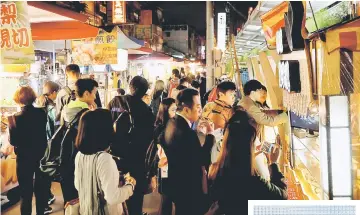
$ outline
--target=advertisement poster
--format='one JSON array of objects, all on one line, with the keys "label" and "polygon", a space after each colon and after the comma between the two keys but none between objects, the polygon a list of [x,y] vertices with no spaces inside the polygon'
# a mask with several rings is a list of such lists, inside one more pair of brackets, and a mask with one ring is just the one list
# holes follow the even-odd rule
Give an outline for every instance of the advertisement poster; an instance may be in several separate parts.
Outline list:
[{"label": "advertisement poster", "polygon": [[135,30],[135,37],[141,40],[152,39],[152,25],[136,25]]},{"label": "advertisement poster", "polygon": [[26,1],[12,2],[14,1],[1,1],[1,13],[0,22],[1,30],[0,41],[1,57],[0,55],[1,64],[32,64],[35,60],[34,48],[31,34],[31,30],[29,21],[27,3]]},{"label": "advertisement poster", "polygon": [[116,28],[110,33],[100,29],[99,30],[98,36],[94,38],[87,38],[75,40],[72,40],[72,63],[77,64],[83,66],[94,65],[117,64],[117,42],[116,44],[117,37],[117,33]]}]

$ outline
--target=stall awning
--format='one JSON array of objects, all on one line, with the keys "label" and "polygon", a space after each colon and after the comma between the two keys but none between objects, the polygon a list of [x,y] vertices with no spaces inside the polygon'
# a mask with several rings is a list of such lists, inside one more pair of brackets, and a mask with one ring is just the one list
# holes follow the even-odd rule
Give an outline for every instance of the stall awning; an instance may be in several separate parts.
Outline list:
[{"label": "stall awning", "polygon": [[139,55],[143,55],[150,54],[154,51],[150,48],[144,47],[142,47],[138,49],[130,49],[128,50],[128,54]]},{"label": "stall awning", "polygon": [[35,23],[31,23],[32,36],[33,40],[59,40],[78,39],[92,37],[96,37],[99,29],[95,27],[88,25],[78,21],[62,21],[58,22],[51,22]]},{"label": "stall awning", "polygon": [[123,33],[123,31],[119,28],[117,29],[118,33],[118,48],[121,49],[138,49],[145,45],[145,42],[141,40],[136,39],[136,38],[129,37]]},{"label": "stall awning", "polygon": [[45,2],[37,1],[27,1],[28,5],[57,14],[66,17],[71,18],[75,20],[77,20],[81,22],[85,22],[87,21],[89,17],[87,15],[76,12],[51,4]]},{"label": "stall awning", "polygon": [[128,59],[130,61],[171,61],[173,59],[172,57],[162,53],[156,52],[151,53],[153,54],[145,55],[139,55],[129,54]]}]

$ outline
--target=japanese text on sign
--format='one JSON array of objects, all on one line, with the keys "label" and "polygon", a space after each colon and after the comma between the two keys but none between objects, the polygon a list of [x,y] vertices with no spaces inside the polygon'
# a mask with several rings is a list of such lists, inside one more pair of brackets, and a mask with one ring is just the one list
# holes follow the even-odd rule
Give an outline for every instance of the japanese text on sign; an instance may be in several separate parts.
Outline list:
[{"label": "japanese text on sign", "polygon": [[18,28],[12,27],[14,26],[18,26],[17,19],[17,15],[18,13],[16,5],[14,2],[10,2],[12,3],[1,3],[1,22],[0,20],[1,26],[1,38],[0,45],[1,49],[5,48],[9,49],[16,48],[30,47],[30,35],[27,28],[26,27]]}]

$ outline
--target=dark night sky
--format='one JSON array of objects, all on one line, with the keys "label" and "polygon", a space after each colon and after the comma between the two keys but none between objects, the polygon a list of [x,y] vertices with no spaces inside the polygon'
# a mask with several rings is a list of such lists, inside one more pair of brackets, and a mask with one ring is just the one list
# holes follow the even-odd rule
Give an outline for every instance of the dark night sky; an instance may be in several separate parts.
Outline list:
[{"label": "dark night sky", "polygon": [[[156,5],[163,9],[163,14],[167,25],[168,24],[188,24],[194,27],[200,35],[205,36],[206,34],[206,1],[164,1],[162,2],[156,1],[150,3]],[[257,4],[257,2],[251,1],[243,1],[241,2],[229,2],[234,6],[242,13],[247,16],[247,12],[249,7],[255,7]],[[224,5],[225,1],[221,2],[220,0],[215,3],[215,7]]]}]

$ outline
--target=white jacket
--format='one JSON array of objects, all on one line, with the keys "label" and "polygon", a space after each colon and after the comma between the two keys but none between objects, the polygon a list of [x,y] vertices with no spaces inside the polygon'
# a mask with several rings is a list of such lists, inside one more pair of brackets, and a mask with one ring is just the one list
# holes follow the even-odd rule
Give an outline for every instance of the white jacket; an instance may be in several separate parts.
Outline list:
[{"label": "white jacket", "polygon": [[[128,185],[123,186],[119,188],[120,176],[116,164],[111,155],[107,153],[102,153],[98,156],[98,160],[96,166],[97,175],[100,179],[101,188],[104,194],[104,197],[107,203],[108,210],[110,215],[119,215],[123,214],[122,203],[126,201],[133,194],[133,190],[132,186]],[[82,194],[89,192],[92,188],[86,189],[87,186],[92,186],[90,182],[88,183],[80,180],[82,178],[86,179],[90,181],[92,173],[91,172],[92,167],[84,168],[78,168],[81,167],[86,167],[91,164],[85,162],[89,160],[92,160],[95,155],[85,155],[80,152],[77,153],[75,160],[75,186],[79,193],[80,209],[80,215],[81,213],[81,207],[86,207],[89,203],[85,202],[81,198]],[[84,188],[84,190],[79,189],[80,187],[85,187]],[[84,183],[87,183],[87,185],[84,186]]]}]

